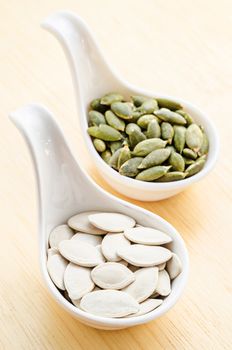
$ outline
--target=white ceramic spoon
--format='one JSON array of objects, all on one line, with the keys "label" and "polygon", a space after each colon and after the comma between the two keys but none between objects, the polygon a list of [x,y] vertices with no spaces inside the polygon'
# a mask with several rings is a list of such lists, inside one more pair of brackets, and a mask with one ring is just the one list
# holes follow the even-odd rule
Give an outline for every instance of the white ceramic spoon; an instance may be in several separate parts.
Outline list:
[{"label": "white ceramic spoon", "polygon": [[[52,295],[61,306],[82,322],[96,328],[111,329],[118,329],[148,322],[160,316],[169,310],[176,302],[182,293],[185,285],[188,273],[188,256],[184,242],[176,230],[167,222],[157,215],[119,199],[106,192],[93,182],[89,176],[82,170],[73,156],[67,144],[61,131],[47,109],[41,106],[32,104],[24,107],[10,114],[11,118],[24,137],[31,153],[37,180],[39,217],[39,249],[41,270],[46,284]],[[183,266],[183,272],[172,282],[172,292],[159,308],[145,315],[122,319],[113,319],[100,317],[89,314],[75,307],[64,298],[52,282],[46,269],[48,237],[53,228],[67,221],[67,219],[77,213],[92,210],[121,212],[134,218],[140,224],[153,227],[162,230],[171,236],[173,240],[169,248],[179,256]]]},{"label": "white ceramic spoon", "polygon": [[[105,59],[96,42],[91,32],[85,23],[81,18],[70,12],[63,11],[55,13],[47,18],[41,25],[55,35],[60,42],[68,59],[74,84],[78,111],[78,117],[87,147],[96,166],[100,173],[109,184],[119,192],[129,197],[140,200],[151,201],[163,199],[174,195],[185,189],[185,188],[203,178],[213,167],[216,161],[218,153],[218,137],[211,120],[206,117],[200,110],[188,102],[169,96],[161,95],[155,92],[147,91],[133,86],[120,77],[109,64]],[[209,138],[210,146],[209,152],[205,166],[198,174],[183,180],[167,183],[149,183],[132,179],[121,175],[107,165],[97,153],[86,130],[88,126],[87,113],[90,102],[94,99],[103,96],[106,92],[117,91],[123,94],[127,99],[132,94],[156,97],[165,97],[181,103],[184,107],[186,111],[190,113],[199,124],[203,125]]]}]

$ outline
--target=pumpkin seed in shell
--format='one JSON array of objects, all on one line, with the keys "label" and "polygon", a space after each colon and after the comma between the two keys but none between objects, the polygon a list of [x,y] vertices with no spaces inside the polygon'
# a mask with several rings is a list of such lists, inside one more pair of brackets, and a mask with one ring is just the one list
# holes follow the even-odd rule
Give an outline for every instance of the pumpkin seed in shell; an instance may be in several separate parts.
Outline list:
[{"label": "pumpkin seed in shell", "polygon": [[135,281],[125,288],[122,290],[132,296],[136,301],[140,303],[150,297],[150,296],[156,289],[158,281],[158,268],[156,267],[144,267],[146,268],[141,268],[134,272],[135,280]]},{"label": "pumpkin seed in shell", "polygon": [[95,284],[101,288],[106,289],[121,289],[127,286],[135,280],[135,278],[134,273],[130,271],[127,267],[122,264],[121,264],[114,262],[106,262],[95,267],[91,272],[91,277]]},{"label": "pumpkin seed in shell", "polygon": [[105,257],[108,261],[117,262],[121,260],[121,257],[117,254],[117,250],[122,247],[126,247],[130,245],[131,244],[129,240],[127,239],[123,233],[108,233],[108,234],[104,236],[101,247],[102,247],[102,252]]},{"label": "pumpkin seed in shell", "polygon": [[70,299],[72,300],[76,300],[81,298],[86,294],[90,292],[94,289],[94,284],[91,278],[91,269],[87,267],[78,266],[78,265],[71,263],[69,263],[65,271],[64,276],[64,284],[67,291]]},{"label": "pumpkin seed in shell", "polygon": [[155,290],[156,292],[157,293],[162,296],[166,296],[170,294],[171,290],[171,287],[170,278],[166,270],[161,270],[163,271],[159,271],[158,276],[158,282]]},{"label": "pumpkin seed in shell", "polygon": [[124,232],[125,237],[132,242],[147,245],[161,245],[169,243],[172,241],[171,237],[159,230],[147,227],[141,227],[143,226],[139,227],[135,227],[130,229],[126,229]]},{"label": "pumpkin seed in shell", "polygon": [[155,309],[163,303],[163,300],[161,299],[153,299],[149,298],[139,304],[140,308],[138,312],[134,314],[127,316],[125,317],[135,317],[143,315],[148,313],[149,312],[153,311]]},{"label": "pumpkin seed in shell", "polygon": [[172,258],[167,262],[166,267],[168,273],[171,280],[174,279],[181,273],[182,269],[182,264],[180,260],[180,259],[177,254],[173,253],[172,254]]},{"label": "pumpkin seed in shell", "polygon": [[135,313],[139,311],[139,305],[137,301],[127,293],[122,291],[114,290],[99,290],[86,294],[81,300],[80,307],[85,311],[95,315],[106,317],[110,317],[114,318],[123,317]]},{"label": "pumpkin seed in shell", "polygon": [[59,243],[63,240],[71,239],[74,233],[73,231],[68,225],[64,224],[65,225],[60,225],[54,228],[50,234],[49,239],[49,243],[51,248],[58,248]]},{"label": "pumpkin seed in shell", "polygon": [[101,213],[93,214],[88,216],[90,223],[96,227],[108,232],[121,232],[128,228],[134,227],[135,225],[135,220],[132,218],[123,214],[118,213],[114,213],[106,212],[105,213]]},{"label": "pumpkin seed in shell", "polygon": [[66,268],[68,264],[67,260],[65,259],[58,253],[59,254],[50,255],[48,258],[47,265],[47,269],[50,276],[54,284],[61,290],[65,290],[64,281],[64,275]]}]

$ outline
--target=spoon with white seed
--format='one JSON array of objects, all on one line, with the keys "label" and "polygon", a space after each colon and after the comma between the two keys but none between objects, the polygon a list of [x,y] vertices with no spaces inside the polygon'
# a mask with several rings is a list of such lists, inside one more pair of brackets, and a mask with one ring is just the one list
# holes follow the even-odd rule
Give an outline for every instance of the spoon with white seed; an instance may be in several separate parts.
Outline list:
[{"label": "spoon with white seed", "polygon": [[[111,329],[119,329],[145,323],[157,318],[169,310],[176,302],[182,293],[188,276],[188,254],[183,240],[175,228],[162,218],[144,209],[117,198],[108,193],[94,183],[87,173],[79,166],[68,146],[63,134],[49,111],[40,105],[32,104],[17,110],[9,115],[24,137],[32,156],[37,182],[39,218],[38,226],[39,236],[39,251],[41,270],[46,285],[51,294],[61,306],[80,321],[96,328]],[[118,217],[111,233],[116,235],[115,244],[121,245],[122,237],[118,236],[121,229],[120,214],[131,218],[127,234],[130,239],[134,239],[136,247],[138,239],[136,229],[134,233],[130,231],[135,221],[143,225],[167,233],[159,238],[167,242],[165,246],[178,256],[182,265],[182,272],[172,281],[172,291],[160,306],[141,316],[139,311],[133,317],[117,318],[104,317],[91,314],[78,308],[67,300],[63,296],[51,279],[47,267],[47,259],[49,255],[54,260],[59,259],[60,267],[60,276],[66,267],[68,257],[72,259],[69,269],[74,271],[77,282],[84,275],[87,281],[86,269],[90,269],[93,265],[104,262],[99,251],[94,250],[93,260],[90,264],[86,259],[85,252],[93,247],[102,244],[101,239],[92,238],[87,241],[83,238],[71,237],[70,229],[65,226],[62,230],[62,240],[67,243],[61,244],[56,235],[48,237],[56,226],[65,225],[70,217],[69,225],[76,231],[84,233],[85,221],[80,221],[82,226],[75,226],[75,215],[84,212],[89,212],[90,224],[87,231],[93,229],[92,233],[105,233],[108,228],[102,225],[102,221],[96,218],[96,212],[111,213],[117,213]],[[106,241],[104,244],[105,254],[119,262],[128,252],[125,245],[121,248],[120,257],[115,252]],[[75,260],[75,246],[81,244],[83,248],[82,256],[78,258],[87,265],[76,269]],[[65,256],[68,250],[68,256],[61,258],[57,258],[57,247],[60,243]],[[148,299],[142,307],[148,311],[154,307],[154,303]],[[176,274],[176,264],[169,263],[173,279]],[[137,301],[129,304],[134,313],[137,309]],[[149,244],[151,238],[149,232],[145,232],[144,237]],[[72,289],[69,278],[69,273],[67,273],[66,284]],[[102,271],[95,271],[94,278],[98,279]],[[84,300],[82,304],[90,304],[92,300]],[[74,243],[74,248],[70,249],[69,240]],[[113,298],[118,299],[118,294],[115,290]],[[147,248],[161,248],[154,246],[146,245]],[[60,290],[64,289],[62,282],[59,286]],[[125,280],[132,277],[125,274]],[[80,296],[73,294],[74,299]],[[172,240],[168,244],[168,236]],[[89,291],[93,285],[88,285]],[[149,253],[147,259],[151,259]],[[159,263],[163,263],[162,258]],[[93,293],[98,293],[96,289]],[[141,295],[141,300],[145,300]],[[57,281],[59,285],[59,276]],[[47,253],[49,244],[50,248]]]}]

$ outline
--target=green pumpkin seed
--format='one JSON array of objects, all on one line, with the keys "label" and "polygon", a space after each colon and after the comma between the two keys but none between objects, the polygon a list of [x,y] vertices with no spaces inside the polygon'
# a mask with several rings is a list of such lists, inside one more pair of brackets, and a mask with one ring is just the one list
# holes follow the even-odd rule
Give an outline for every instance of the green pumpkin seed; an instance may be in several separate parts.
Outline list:
[{"label": "green pumpkin seed", "polygon": [[97,151],[100,152],[100,153],[105,151],[106,149],[106,145],[104,141],[100,139],[95,138],[93,141],[94,146]]},{"label": "green pumpkin seed", "polygon": [[131,96],[133,102],[136,107],[138,107],[142,105],[147,99],[148,101],[148,97],[138,95],[135,95]]},{"label": "green pumpkin seed", "polygon": [[104,105],[103,106],[100,102],[100,98],[93,100],[90,104],[90,108],[97,111],[101,113],[105,113],[105,111],[106,111],[108,107]]},{"label": "green pumpkin seed", "polygon": [[155,150],[150,153],[144,158],[142,162],[139,166],[138,169],[144,169],[152,167],[157,165],[161,165],[163,162],[169,158],[171,151],[168,149],[162,148],[164,149],[159,149]]},{"label": "green pumpkin seed", "polygon": [[205,132],[204,131],[203,129],[202,131],[203,137],[202,144],[198,153],[201,156],[207,154],[209,149],[209,143],[208,138]]},{"label": "green pumpkin seed", "polygon": [[186,176],[187,175],[183,172],[177,171],[171,171],[173,172],[168,172],[163,176],[156,181],[159,182],[168,182],[181,180],[185,178]]},{"label": "green pumpkin seed", "polygon": [[100,124],[98,127],[94,126],[93,127],[89,127],[88,130],[87,130],[90,136],[98,138],[104,141],[117,141],[123,138],[122,137],[120,133],[120,132],[109,126],[104,124]]},{"label": "green pumpkin seed", "polygon": [[136,123],[137,121],[143,114],[141,111],[135,110],[132,112],[132,119],[130,120],[132,123]]},{"label": "green pumpkin seed", "polygon": [[161,127],[161,131],[162,139],[167,140],[167,141],[170,145],[172,142],[172,141],[174,134],[174,130],[171,124],[167,122],[162,122]]},{"label": "green pumpkin seed", "polygon": [[194,163],[194,160],[189,158],[183,157],[184,161],[186,165],[190,165]]},{"label": "green pumpkin seed", "polygon": [[123,148],[120,148],[114,152],[111,157],[109,161],[109,165],[113,168],[117,170],[118,170],[118,160],[120,153],[122,149]]},{"label": "green pumpkin seed", "polygon": [[161,177],[168,172],[168,170],[172,167],[170,166],[156,166],[149,168],[142,171],[136,176],[136,179],[142,181],[149,181],[147,182],[153,181]]},{"label": "green pumpkin seed", "polygon": [[185,171],[186,175],[186,177],[189,177],[194,175],[199,172],[203,168],[205,163],[205,159],[198,159],[198,160],[193,163],[194,164],[189,165]]},{"label": "green pumpkin seed", "polygon": [[101,124],[106,124],[105,118],[103,114],[97,111],[89,111],[88,116],[89,114],[89,121],[91,125],[95,126],[99,126]]},{"label": "green pumpkin seed", "polygon": [[119,170],[122,165],[124,163],[131,158],[131,153],[129,148],[126,144],[121,150],[120,154],[119,154],[117,167]]},{"label": "green pumpkin seed", "polygon": [[101,156],[104,161],[108,164],[112,155],[110,151],[109,150],[105,150],[105,151],[101,153]]},{"label": "green pumpkin seed", "polygon": [[181,153],[183,153],[182,152],[184,148],[185,142],[186,128],[182,126],[175,126],[174,129],[174,145],[177,151]]},{"label": "green pumpkin seed", "polygon": [[152,119],[154,120],[151,120],[147,127],[147,131],[146,134],[147,138],[160,138],[161,134],[161,129],[159,124],[157,120],[156,119]]},{"label": "green pumpkin seed", "polygon": [[105,114],[105,118],[108,124],[117,130],[122,131],[124,131],[125,127],[125,122],[121,119],[116,116],[112,111],[108,110]]},{"label": "green pumpkin seed", "polygon": [[111,104],[111,108],[114,113],[118,116],[123,119],[129,120],[132,119],[132,114],[133,112],[132,107],[129,103],[125,102],[114,102]]},{"label": "green pumpkin seed", "polygon": [[135,177],[139,172],[138,167],[142,161],[144,159],[141,157],[135,157],[128,160],[120,167],[119,172],[122,175],[129,177]]},{"label": "green pumpkin seed", "polygon": [[133,123],[128,123],[125,130],[126,134],[130,135],[133,131],[133,130],[137,129],[135,130],[141,131],[141,129],[137,124]]},{"label": "green pumpkin seed", "polygon": [[195,160],[197,158],[197,154],[192,150],[188,148],[184,148],[182,153],[183,153],[184,156],[191,159]]},{"label": "green pumpkin seed", "polygon": [[133,155],[136,156],[145,156],[149,154],[151,152],[157,149],[160,149],[165,147],[167,143],[167,141],[165,141],[159,138],[151,138],[153,139],[149,139],[142,141],[136,145],[133,151]]},{"label": "green pumpkin seed", "polygon": [[100,101],[101,104],[104,105],[110,105],[114,102],[119,102],[123,100],[123,96],[121,94],[113,92],[114,93],[109,93],[102,97]]},{"label": "green pumpkin seed", "polygon": [[180,154],[176,152],[172,152],[169,159],[169,162],[172,167],[172,169],[173,169],[179,172],[183,172],[185,169],[185,162],[183,158]]},{"label": "green pumpkin seed", "polygon": [[129,142],[131,147],[134,148],[137,144],[146,139],[146,137],[141,131],[134,129],[136,130],[133,130],[129,136]]},{"label": "green pumpkin seed", "polygon": [[143,102],[141,106],[137,108],[137,110],[142,112],[143,114],[147,114],[152,113],[157,110],[159,109],[158,106],[158,104],[156,100],[154,99],[147,99],[147,100]]},{"label": "green pumpkin seed", "polygon": [[176,110],[176,114],[177,113],[184,117],[187,123],[187,125],[189,125],[193,123],[194,122],[192,117],[186,112],[182,110]]},{"label": "green pumpkin seed", "polygon": [[186,143],[189,148],[196,152],[198,152],[200,149],[203,142],[203,134],[199,126],[198,125],[193,123],[189,126],[188,127],[186,133]]},{"label": "green pumpkin seed", "polygon": [[176,111],[177,110],[182,109],[182,105],[177,102],[164,98],[156,98],[156,102],[157,101],[160,108],[166,108],[170,110]]},{"label": "green pumpkin seed", "polygon": [[157,120],[156,116],[152,114],[146,114],[142,116],[137,120],[137,123],[141,128],[146,129],[147,129],[149,123],[153,120]]},{"label": "green pumpkin seed", "polygon": [[109,146],[112,154],[118,149],[121,148],[123,143],[121,142],[123,141],[112,141],[114,142],[109,142]]},{"label": "green pumpkin seed", "polygon": [[168,122],[172,124],[176,124],[185,125],[186,123],[186,121],[184,117],[177,113],[165,108],[162,108],[155,112],[156,117],[157,115],[158,117],[158,118],[164,121]]}]

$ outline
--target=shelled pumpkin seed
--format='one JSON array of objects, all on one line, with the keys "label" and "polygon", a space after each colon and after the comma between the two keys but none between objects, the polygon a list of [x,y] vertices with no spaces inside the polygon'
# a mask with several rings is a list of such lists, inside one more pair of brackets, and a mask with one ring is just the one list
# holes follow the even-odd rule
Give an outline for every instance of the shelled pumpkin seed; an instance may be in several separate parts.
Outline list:
[{"label": "shelled pumpkin seed", "polygon": [[96,150],[107,164],[124,176],[130,177],[142,181],[166,182],[173,181],[177,181],[195,175],[204,167],[209,149],[209,141],[206,133],[202,126],[196,124],[192,116],[186,111],[185,111],[180,103],[166,98],[158,98],[136,95],[132,95],[130,100],[126,99],[119,92],[110,92],[103,96],[94,100],[90,104],[88,133],[92,139],[93,144]]}]

